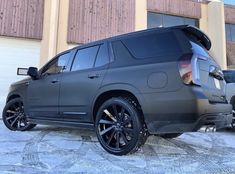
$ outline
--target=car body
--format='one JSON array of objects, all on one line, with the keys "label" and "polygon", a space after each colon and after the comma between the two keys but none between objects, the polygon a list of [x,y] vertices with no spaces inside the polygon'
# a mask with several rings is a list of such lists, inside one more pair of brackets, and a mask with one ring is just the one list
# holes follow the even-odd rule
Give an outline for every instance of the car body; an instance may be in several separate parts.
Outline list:
[{"label": "car body", "polygon": [[226,97],[228,101],[233,107],[233,118],[232,127],[235,127],[235,111],[234,113],[235,107],[235,71],[233,70],[223,70],[224,78],[227,84],[226,85]]},{"label": "car body", "polygon": [[[122,155],[138,149],[145,141],[148,134],[154,134],[169,135],[173,137],[185,132],[196,131],[204,125],[212,125],[222,129],[231,123],[231,105],[227,103],[225,96],[225,83],[219,66],[211,57],[207,51],[212,46],[209,38],[200,30],[191,26],[175,26],[177,27],[159,28],[145,30],[122,35],[87,44],[71,49],[59,54],[37,72],[36,68],[29,68],[28,73],[31,77],[11,85],[9,94],[7,98],[7,103],[16,98],[20,98],[22,102],[16,106],[22,106],[28,123],[33,125],[38,124],[55,124],[89,128],[95,128],[98,138],[102,145],[108,152],[118,155]],[[134,145],[126,145],[135,138]],[[122,134],[121,129],[125,129],[128,133]]]}]

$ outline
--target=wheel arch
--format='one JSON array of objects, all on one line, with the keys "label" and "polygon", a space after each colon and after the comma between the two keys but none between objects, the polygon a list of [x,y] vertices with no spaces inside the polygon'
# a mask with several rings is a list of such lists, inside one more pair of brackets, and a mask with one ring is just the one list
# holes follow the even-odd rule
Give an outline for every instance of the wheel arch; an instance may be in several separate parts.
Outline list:
[{"label": "wheel arch", "polygon": [[6,101],[7,103],[11,100],[17,98],[21,98],[21,95],[20,95],[16,93],[12,93],[14,94],[9,94]]},{"label": "wheel arch", "polygon": [[140,108],[142,113],[143,113],[142,105],[143,101],[143,98],[140,92],[134,87],[130,85],[124,84],[114,84],[116,85],[112,85],[106,86],[100,89],[97,95],[94,100],[92,107],[92,111],[93,121],[95,120],[96,114],[99,108],[103,103],[105,101],[109,99],[109,98],[122,96],[127,97],[125,96],[129,97],[134,100],[138,104]]}]

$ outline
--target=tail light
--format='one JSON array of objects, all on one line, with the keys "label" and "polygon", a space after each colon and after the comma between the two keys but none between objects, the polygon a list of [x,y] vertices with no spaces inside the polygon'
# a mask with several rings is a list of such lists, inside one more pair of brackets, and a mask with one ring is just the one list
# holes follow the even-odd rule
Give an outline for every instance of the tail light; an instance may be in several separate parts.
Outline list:
[{"label": "tail light", "polygon": [[199,67],[198,63],[198,59],[207,60],[206,58],[191,54],[187,54],[182,57],[181,58],[179,61],[179,71],[182,79],[185,84],[190,85],[196,85],[200,86],[201,85],[200,80]]}]

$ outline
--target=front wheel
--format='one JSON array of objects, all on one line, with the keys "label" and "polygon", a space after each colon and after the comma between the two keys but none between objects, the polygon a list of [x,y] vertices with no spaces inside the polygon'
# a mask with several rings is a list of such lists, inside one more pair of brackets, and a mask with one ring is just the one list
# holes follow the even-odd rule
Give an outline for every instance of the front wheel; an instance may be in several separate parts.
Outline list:
[{"label": "front wheel", "polygon": [[22,101],[20,98],[16,98],[9,101],[4,108],[2,116],[3,121],[5,125],[8,129],[16,131],[24,131],[29,130],[35,127],[36,125],[37,124],[33,124],[29,123],[26,117],[24,110],[24,106]]},{"label": "front wheel", "polygon": [[134,104],[130,100],[125,98],[120,97],[118,98],[112,98],[104,102],[99,109],[96,117],[95,128],[98,139],[102,147],[107,151],[112,154],[117,155],[123,155],[134,152],[139,149],[139,147],[145,143],[147,135],[141,113]]}]

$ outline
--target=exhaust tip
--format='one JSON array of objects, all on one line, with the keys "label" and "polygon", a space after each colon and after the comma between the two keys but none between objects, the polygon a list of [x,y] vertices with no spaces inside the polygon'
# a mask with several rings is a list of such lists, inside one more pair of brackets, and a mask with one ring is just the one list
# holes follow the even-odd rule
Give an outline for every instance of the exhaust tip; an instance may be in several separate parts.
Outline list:
[{"label": "exhaust tip", "polygon": [[199,132],[216,132],[216,126],[212,125],[206,125],[202,126],[199,130]]}]

